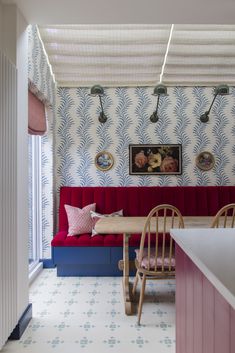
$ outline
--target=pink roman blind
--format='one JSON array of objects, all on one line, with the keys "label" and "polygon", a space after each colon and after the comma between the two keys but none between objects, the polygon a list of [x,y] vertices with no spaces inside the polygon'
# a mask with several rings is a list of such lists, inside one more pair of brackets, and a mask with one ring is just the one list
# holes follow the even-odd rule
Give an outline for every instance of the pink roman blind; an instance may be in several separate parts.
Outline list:
[{"label": "pink roman blind", "polygon": [[45,134],[47,129],[47,125],[45,113],[45,107],[43,103],[30,91],[28,91],[28,133],[32,135],[41,135],[41,136]]}]

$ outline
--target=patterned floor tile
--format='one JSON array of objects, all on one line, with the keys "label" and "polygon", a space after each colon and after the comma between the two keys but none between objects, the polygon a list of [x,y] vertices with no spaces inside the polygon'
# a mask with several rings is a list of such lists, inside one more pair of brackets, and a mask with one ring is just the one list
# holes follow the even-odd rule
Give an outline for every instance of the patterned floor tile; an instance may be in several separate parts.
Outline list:
[{"label": "patterned floor tile", "polygon": [[54,352],[59,353],[79,351],[86,352],[98,351],[103,353],[124,351],[130,353],[154,351],[160,353],[175,353],[175,281],[155,281],[147,283],[146,293],[140,327],[136,323],[136,316],[126,316],[124,312],[121,279],[117,277],[56,277],[55,269],[45,269],[32,285],[30,289],[30,300],[33,304],[33,318],[28,327],[19,341],[8,341],[1,353],[47,353]]}]

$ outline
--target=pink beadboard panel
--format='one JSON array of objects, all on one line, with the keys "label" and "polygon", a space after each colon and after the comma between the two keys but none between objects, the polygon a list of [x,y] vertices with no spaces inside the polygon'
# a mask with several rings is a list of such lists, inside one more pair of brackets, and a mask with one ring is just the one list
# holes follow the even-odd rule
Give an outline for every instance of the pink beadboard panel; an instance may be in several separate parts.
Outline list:
[{"label": "pink beadboard panel", "polygon": [[176,265],[177,270],[176,275],[176,353],[187,353],[186,350],[186,311],[185,300],[186,296],[185,275],[185,257],[183,252],[180,247],[176,245],[176,250],[175,248],[177,262]]},{"label": "pink beadboard panel", "polygon": [[202,341],[203,349],[203,353],[214,353],[214,288],[212,284],[202,275],[203,283],[202,281],[203,289],[203,300],[202,304],[203,318],[203,343]]},{"label": "pink beadboard panel", "polygon": [[235,353],[235,311],[227,302],[224,298],[202,273],[197,267],[178,245],[176,245],[176,353]]},{"label": "pink beadboard panel", "polygon": [[231,350],[230,348],[230,353],[234,353],[235,351],[235,310],[233,310],[230,306],[230,346]]},{"label": "pink beadboard panel", "polygon": [[215,291],[215,348],[214,352],[217,353],[230,353],[230,306],[216,289]]},{"label": "pink beadboard panel", "polygon": [[185,257],[185,263],[186,269],[185,273],[186,289],[186,330],[185,335],[186,333],[186,352],[193,352],[193,345],[194,329],[193,325],[194,311],[194,304],[193,306],[194,300],[194,288],[193,284],[194,274],[194,266],[191,260],[186,256]]},{"label": "pink beadboard panel", "polygon": [[202,344],[203,340],[203,304],[202,306],[203,298],[203,276],[200,270],[195,266],[193,266],[194,271],[193,272],[193,289],[194,293],[193,310],[194,313],[193,320],[194,335],[193,340],[193,352],[202,353],[203,353],[203,348]]}]

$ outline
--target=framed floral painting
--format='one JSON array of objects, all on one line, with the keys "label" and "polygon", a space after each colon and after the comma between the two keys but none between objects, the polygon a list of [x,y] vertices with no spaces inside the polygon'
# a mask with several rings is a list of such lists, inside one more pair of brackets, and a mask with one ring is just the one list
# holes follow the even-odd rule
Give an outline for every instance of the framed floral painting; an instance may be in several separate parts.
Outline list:
[{"label": "framed floral painting", "polygon": [[178,175],[182,174],[182,146],[179,144],[130,144],[129,147],[129,171],[131,175]]}]

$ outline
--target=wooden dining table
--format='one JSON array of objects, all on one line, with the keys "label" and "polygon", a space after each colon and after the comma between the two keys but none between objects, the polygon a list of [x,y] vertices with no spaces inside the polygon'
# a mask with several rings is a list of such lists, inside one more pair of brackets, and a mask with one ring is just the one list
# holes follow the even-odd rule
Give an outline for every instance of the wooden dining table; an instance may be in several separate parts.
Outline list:
[{"label": "wooden dining table", "polygon": [[[133,299],[131,293],[131,284],[129,278],[129,270],[130,266],[129,259],[129,239],[133,233],[134,234],[142,233],[146,219],[146,217],[104,217],[97,222],[95,226],[95,230],[100,234],[123,234],[123,259],[119,263],[119,268],[123,269],[123,287],[124,301],[125,311],[126,315],[131,315],[133,312]],[[214,217],[192,216],[184,216],[184,224],[185,228],[199,228],[210,228],[213,218]],[[159,222],[159,232],[163,231],[163,218],[160,217]],[[156,229],[156,223],[153,221],[151,224],[150,228],[153,233]],[[170,223],[167,228],[170,229]]]}]

